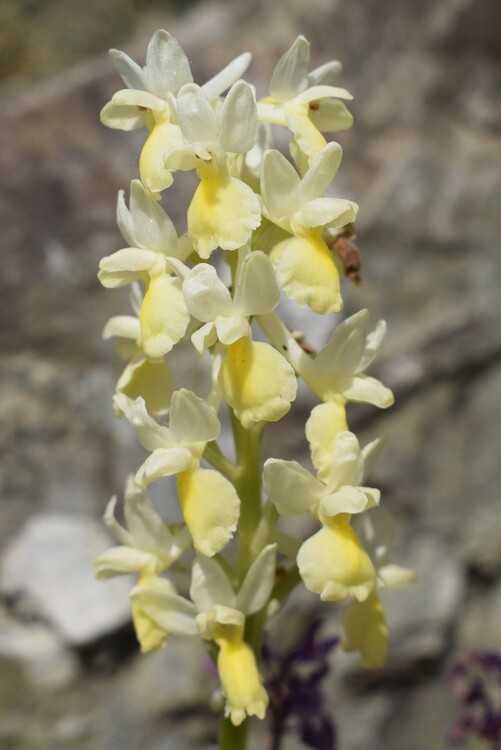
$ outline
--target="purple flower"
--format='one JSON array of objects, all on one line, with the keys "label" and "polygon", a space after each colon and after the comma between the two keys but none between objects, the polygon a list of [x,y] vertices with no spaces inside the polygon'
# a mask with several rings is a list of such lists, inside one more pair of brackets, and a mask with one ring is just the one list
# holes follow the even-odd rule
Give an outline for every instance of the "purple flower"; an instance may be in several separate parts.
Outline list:
[{"label": "purple flower", "polygon": [[287,731],[295,730],[305,744],[315,750],[336,750],[336,734],[335,727],[329,714],[325,708],[322,690],[322,681],[329,671],[328,657],[333,648],[339,643],[339,637],[320,637],[321,620],[316,620],[311,623],[301,640],[292,649],[285,651],[268,642],[263,646],[264,666],[268,675],[266,682],[270,698],[269,713],[271,724],[272,743],[269,750],[278,750],[282,738]]},{"label": "purple flower", "polygon": [[467,739],[468,735],[473,735],[488,741],[490,750],[501,750],[501,657],[498,653],[475,649],[468,654],[456,661],[451,668],[450,677],[452,690],[455,696],[465,709],[447,733],[447,740],[452,744],[461,744]]}]

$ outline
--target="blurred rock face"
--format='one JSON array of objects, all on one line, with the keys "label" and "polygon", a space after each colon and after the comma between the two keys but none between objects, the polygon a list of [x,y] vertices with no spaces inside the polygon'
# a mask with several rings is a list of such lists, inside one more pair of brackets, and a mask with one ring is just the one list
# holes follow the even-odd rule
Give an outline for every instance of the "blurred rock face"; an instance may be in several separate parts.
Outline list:
[{"label": "blurred rock face", "polygon": [[[339,135],[345,154],[338,185],[361,204],[357,243],[362,251],[362,287],[348,289],[347,313],[365,306],[390,323],[386,360],[379,364],[381,378],[396,391],[397,406],[387,414],[353,408],[352,423],[365,439],[385,431],[390,438],[374,479],[397,520],[401,563],[416,566],[423,582],[389,607],[394,647],[376,695],[359,690],[351,662],[347,667],[355,690],[334,679],[331,696],[340,713],[341,750],[379,745],[400,750],[412,736],[415,750],[440,749],[444,732],[455,711],[445,683],[447,656],[471,644],[501,649],[499,628],[501,557],[498,492],[501,470],[498,457],[501,368],[497,310],[501,285],[500,247],[501,5],[493,0],[448,0],[414,3],[282,0],[275,3],[200,4],[182,19],[148,18],[141,40],[109,40],[109,46],[124,46],[139,59],[151,30],[163,24],[185,45],[198,80],[203,81],[243,48],[255,53],[249,77],[262,96],[276,59],[299,32],[310,38],[314,65],[336,56],[345,64],[344,84],[354,93],[355,128]],[[0,662],[11,680],[12,691],[0,692],[1,740],[20,748],[43,748],[47,737],[60,748],[110,748],[201,747],[209,744],[216,724],[203,707],[210,689],[210,676],[200,682],[202,656],[180,646],[147,658],[123,660],[135,647],[123,618],[125,600],[79,622],[77,596],[69,613],[86,634],[75,642],[29,592],[37,581],[22,560],[30,560],[30,517],[36,513],[35,525],[61,512],[89,552],[103,540],[94,525],[111,493],[120,491],[127,471],[139,463],[139,451],[128,428],[113,417],[110,400],[119,365],[99,334],[108,317],[128,310],[127,296],[102,290],[95,277],[99,258],[122,246],[114,221],[115,192],[136,176],[140,135],[108,131],[99,125],[98,113],[118,82],[107,59],[98,58],[17,94],[12,85],[0,114],[0,224],[3,233],[0,260],[0,413],[3,462],[0,484],[1,581],[7,606],[1,617]],[[302,426],[287,422],[287,451],[302,451]],[[74,558],[75,548],[56,545],[63,568]],[[184,208],[165,196],[169,213],[178,220]],[[36,725],[24,722],[34,701],[38,708]],[[121,626],[113,648],[103,634]],[[396,699],[392,679],[408,684]],[[184,682],[177,701],[171,675]],[[305,606],[301,598],[291,616]]]}]

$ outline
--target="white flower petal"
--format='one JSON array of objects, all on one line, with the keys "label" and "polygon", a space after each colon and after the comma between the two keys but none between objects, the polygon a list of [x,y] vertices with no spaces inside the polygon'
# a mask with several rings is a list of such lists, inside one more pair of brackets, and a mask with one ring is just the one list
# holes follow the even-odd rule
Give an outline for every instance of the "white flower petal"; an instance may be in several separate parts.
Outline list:
[{"label": "white flower petal", "polygon": [[362,453],[364,460],[364,466],[363,479],[367,477],[376,461],[385,443],[385,437],[381,437],[372,441],[362,449]]},{"label": "white flower petal", "polygon": [[163,154],[163,162],[166,169],[174,171],[178,170],[185,171],[190,171],[196,168],[199,159],[198,148],[196,153],[192,144],[184,144],[168,150]]},{"label": "white flower petal", "polygon": [[193,345],[200,356],[202,355],[205,349],[213,345],[217,340],[217,336],[215,324],[212,321],[202,326],[192,334],[191,339]]},{"label": "white flower petal", "polygon": [[251,565],[238,592],[236,599],[236,607],[247,615],[251,615],[262,609],[267,603],[270,597],[275,581],[276,567],[276,544],[270,544],[263,548]]},{"label": "white flower petal", "polygon": [[182,86],[189,83],[193,80],[189,63],[184,51],[175,38],[166,31],[161,29],[155,32],[147,48],[146,65],[149,89],[159,96],[165,97],[169,92],[176,96]]},{"label": "white flower petal", "polygon": [[339,132],[350,128],[353,124],[353,116],[341,100],[324,98],[316,101],[314,108],[312,108],[313,102],[310,102],[309,117],[317,129],[323,133]]},{"label": "white flower petal", "polygon": [[326,145],[320,152],[302,179],[298,192],[300,195],[300,206],[323,195],[329,187],[337,172],[342,158],[342,148],[338,143],[333,142]]},{"label": "white flower petal", "polygon": [[252,90],[249,84],[243,81],[238,81],[231,88],[225,100],[219,115],[220,126],[219,141],[226,152],[235,153],[246,153],[252,148],[256,141],[257,133],[257,113],[256,104]]},{"label": "white flower petal", "polygon": [[296,103],[308,103],[318,99],[330,97],[335,97],[352,101],[353,97],[346,89],[342,88],[325,85],[317,85],[309,88],[294,98]]},{"label": "white flower petal", "polygon": [[204,444],[217,438],[220,432],[221,426],[216,413],[212,407],[204,400],[191,391],[183,388],[174,393],[171,400],[169,430],[171,440],[180,445]]},{"label": "white flower petal", "polygon": [[167,107],[165,100],[146,91],[134,89],[122,89],[114,94],[110,103],[120,107],[129,107],[137,110],[151,110],[154,112],[164,112]]},{"label": "white flower petal", "polygon": [[393,564],[387,564],[382,566],[378,570],[378,576],[381,580],[384,586],[388,588],[398,588],[416,583],[417,578],[416,571]]},{"label": "white flower petal", "polygon": [[310,55],[310,47],[309,43],[304,36],[299,35],[289,49],[285,52],[279,60],[274,70],[270,84],[270,93],[272,97],[282,101],[286,101],[294,97],[306,87],[308,70]]},{"label": "white flower petal", "polygon": [[184,447],[173,447],[155,449],[138,470],[135,476],[135,480],[140,487],[145,488],[154,481],[166,477],[176,475],[189,469],[193,462],[193,457],[190,451]]},{"label": "white flower petal", "polygon": [[190,589],[190,595],[200,613],[216,605],[223,605],[230,608],[234,608],[236,600],[233,588],[226,574],[219,563],[213,559],[197,555],[192,566],[192,573]]},{"label": "white flower petal", "polygon": [[133,89],[146,90],[146,76],[144,70],[124,52],[116,49],[110,49],[109,54],[115,68],[128,88]]},{"label": "white flower petal", "polygon": [[357,514],[362,512],[368,509],[369,500],[361,488],[350,486],[343,486],[336,492],[324,496],[319,507],[319,513],[320,519],[324,521],[328,518],[332,518],[342,513]]},{"label": "white flower petal", "polygon": [[107,504],[103,518],[105,525],[114,537],[123,545],[132,546],[132,539],[130,534],[116,519],[115,514],[115,510],[117,502],[117,497],[113,496]]},{"label": "white flower petal", "polygon": [[115,288],[129,284],[140,278],[142,273],[149,270],[157,261],[159,255],[151,251],[137,248],[125,248],[118,251],[109,256],[102,258],[99,264],[99,269],[98,277],[101,283],[107,288]]},{"label": "white flower petal", "polygon": [[264,204],[271,218],[276,220],[289,215],[301,205],[294,201],[300,178],[292,164],[278,150],[270,150],[265,152],[263,159],[261,181],[261,193]]},{"label": "white flower petal", "polygon": [[157,557],[153,553],[127,546],[117,546],[111,548],[96,558],[94,562],[95,573],[97,578],[103,580],[114,576],[135,573],[150,569],[154,570],[157,563]]},{"label": "white flower petal", "polygon": [[135,547],[155,553],[160,557],[169,559],[173,542],[173,537],[146,492],[132,481],[129,480],[125,494],[124,511],[126,522]]},{"label": "white flower petal", "polygon": [[325,492],[325,486],[301,465],[295,461],[286,461],[271,458],[265,462],[263,473],[263,486],[270,500],[275,506],[281,515],[295,515],[300,514],[318,506]]},{"label": "white flower petal", "polygon": [[149,617],[167,633],[180,636],[192,636],[198,634],[195,620],[196,609],[192,602],[176,594],[173,590],[172,584],[161,578],[156,578],[153,585],[136,586],[131,590],[130,597],[135,604],[139,605]]},{"label": "white flower petal", "polygon": [[387,329],[386,323],[384,320],[380,320],[373,331],[368,334],[363,353],[360,359],[356,372],[359,373],[365,370],[372,362],[381,348]]},{"label": "white flower petal", "polygon": [[136,435],[143,446],[148,450],[154,450],[158,448],[171,447],[172,441],[169,428],[160,425],[148,414],[144,399],[140,397],[133,401],[120,392],[114,395],[114,402],[119,410],[124,413],[134,429]]},{"label": "white flower petal", "polygon": [[130,212],[125,203],[125,194],[123,190],[119,190],[117,198],[116,217],[118,226],[123,237],[128,243],[130,247],[135,247],[139,244],[135,233],[134,226]]},{"label": "white flower petal", "polygon": [[346,375],[336,379],[336,385],[341,393],[346,399],[354,402],[367,403],[372,404],[380,408],[389,408],[394,402],[394,398],[392,392],[379,381],[372,377],[363,374],[351,376]]},{"label": "white flower petal", "polygon": [[103,339],[107,340],[112,337],[119,337],[129,339],[136,341],[139,337],[140,331],[139,321],[137,317],[126,315],[113,316],[109,321],[108,321],[103,330]]},{"label": "white flower petal", "polygon": [[320,85],[334,85],[339,79],[343,67],[339,61],[329,61],[316,68],[307,75],[307,83],[309,87]]},{"label": "white flower petal", "polygon": [[348,200],[324,197],[311,200],[293,214],[291,223],[292,227],[297,226],[310,228],[321,227],[329,225],[336,227],[342,227],[355,220],[358,209],[358,205]]},{"label": "white flower petal", "polygon": [[113,101],[109,101],[102,109],[100,115],[100,120],[103,125],[112,129],[116,129],[126,131],[130,131],[146,127],[146,114],[144,110],[139,110],[135,105],[125,104],[119,104]]},{"label": "white flower petal", "polygon": [[228,346],[234,343],[239,339],[243,337],[249,337],[251,334],[251,328],[248,320],[244,317],[237,315],[224,318],[217,318],[215,328],[217,332],[217,337],[222,344]]},{"label": "white flower petal", "polygon": [[252,58],[251,53],[245,52],[233,60],[217,74],[201,86],[202,90],[209,100],[212,101],[222,94],[226,90],[236,81],[241,77],[248,67]]},{"label": "white flower petal", "polygon": [[195,84],[189,84],[182,87],[177,100],[177,112],[179,124],[185,141],[189,143],[218,141],[218,125],[217,118],[212,106],[200,87]]},{"label": "white flower petal", "polygon": [[265,314],[273,310],[280,300],[280,291],[275,278],[272,264],[268,257],[262,251],[254,251],[246,257],[238,274],[234,296],[234,308],[244,316]]},{"label": "white flower petal", "polygon": [[189,312],[197,319],[203,322],[214,321],[217,316],[231,314],[233,305],[229,290],[219,277],[215,268],[207,263],[200,263],[192,269],[183,282],[183,292]]},{"label": "white flower petal", "polygon": [[333,491],[344,485],[358,486],[362,480],[363,475],[364,461],[356,435],[348,431],[342,431],[337,434],[335,438],[331,473],[328,484],[329,490]]},{"label": "white flower petal", "polygon": [[329,341],[318,354],[314,361],[314,368],[319,377],[340,373],[353,373],[358,370],[360,361],[365,348],[368,329],[369,315],[367,310],[363,309],[337,326]]},{"label": "white flower petal", "polygon": [[135,234],[141,247],[157,252],[175,256],[178,244],[178,237],[172,221],[156,200],[152,199],[139,180],[133,180],[131,184],[130,209]]}]

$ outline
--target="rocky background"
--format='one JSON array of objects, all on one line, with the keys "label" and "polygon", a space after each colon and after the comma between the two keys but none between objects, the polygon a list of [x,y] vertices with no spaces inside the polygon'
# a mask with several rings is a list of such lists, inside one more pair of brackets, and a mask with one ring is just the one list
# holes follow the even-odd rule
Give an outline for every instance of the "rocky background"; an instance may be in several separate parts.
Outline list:
[{"label": "rocky background", "polygon": [[[212,746],[218,725],[206,704],[215,681],[195,644],[178,640],[160,653],[139,657],[130,625],[126,582],[94,583],[90,560],[110,543],[100,519],[110,494],[121,491],[126,472],[139,464],[142,455],[127,426],[115,419],[109,402],[120,367],[110,345],[102,342],[99,334],[108,317],[127,310],[127,294],[105,292],[95,279],[99,258],[122,245],[113,220],[116,191],[136,175],[141,137],[100,127],[98,112],[120,83],[103,51],[113,45],[140,59],[153,29],[163,25],[181,41],[192,61],[197,80],[203,81],[245,48],[255,55],[249,76],[262,96],[276,60],[300,32],[310,38],[314,65],[336,56],[345,66],[344,84],[354,93],[355,128],[339,135],[345,154],[337,189],[361,203],[357,241],[362,251],[364,284],[346,289],[348,313],[369,306],[374,319],[387,318],[390,334],[375,372],[396,392],[396,406],[388,413],[354,407],[351,422],[364,441],[384,431],[389,439],[373,480],[396,520],[396,560],[417,570],[420,582],[408,591],[389,593],[386,600],[392,636],[388,666],[375,673],[361,673],[354,659],[335,653],[327,686],[329,708],[338,725],[340,750],[442,750],[445,732],[459,711],[446,682],[451,662],[472,646],[501,650],[501,522],[500,503],[501,341],[499,330],[501,210],[501,4],[496,0],[423,0],[417,4],[386,0],[294,0],[181,3],[115,0],[104,2],[3,0],[0,7],[0,219],[2,235],[0,261],[0,448],[2,455],[0,479],[0,747],[11,750],[187,750]],[[316,600],[299,593],[273,631],[288,640],[319,611]],[[301,422],[286,422],[284,456],[303,453]],[[337,606],[324,605],[325,632],[337,632]],[[264,748],[263,727],[257,728],[253,747]],[[283,747],[298,750],[304,746],[291,735]]]}]

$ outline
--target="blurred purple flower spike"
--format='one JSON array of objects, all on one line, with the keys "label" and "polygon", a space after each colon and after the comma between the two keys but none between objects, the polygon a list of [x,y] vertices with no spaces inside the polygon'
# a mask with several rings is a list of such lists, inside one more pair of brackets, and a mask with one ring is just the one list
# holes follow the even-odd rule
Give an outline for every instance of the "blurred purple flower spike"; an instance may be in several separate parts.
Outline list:
[{"label": "blurred purple flower spike", "polygon": [[315,620],[309,626],[300,642],[289,650],[283,651],[272,644],[266,643],[263,650],[265,668],[268,675],[267,684],[270,696],[269,712],[271,723],[271,739],[270,750],[278,750],[285,732],[296,731],[306,745],[317,750],[336,750],[336,735],[335,726],[324,704],[324,697],[322,693],[322,681],[329,671],[328,657],[330,653],[339,643],[339,637],[320,637],[321,620]]},{"label": "blurred purple flower spike", "polygon": [[489,750],[501,750],[501,656],[494,652],[485,651],[480,649],[474,649],[470,653],[456,661],[452,667],[450,675],[452,691],[457,699],[465,709],[447,733],[447,740],[452,744],[458,745],[464,743],[469,734],[484,739],[488,744]]}]

